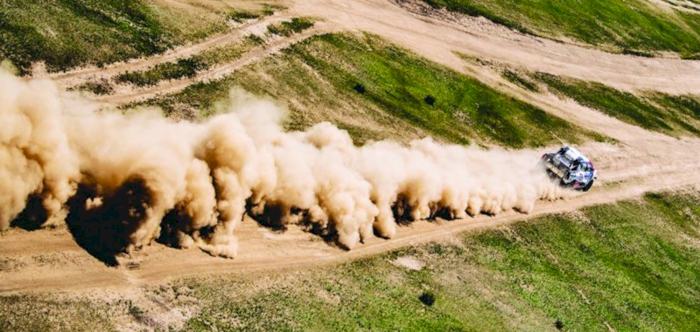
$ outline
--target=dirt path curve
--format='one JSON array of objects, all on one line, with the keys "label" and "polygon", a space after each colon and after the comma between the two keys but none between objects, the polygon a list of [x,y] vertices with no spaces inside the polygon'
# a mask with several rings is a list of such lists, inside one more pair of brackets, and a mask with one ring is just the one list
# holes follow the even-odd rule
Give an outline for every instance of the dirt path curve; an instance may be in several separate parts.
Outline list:
[{"label": "dirt path curve", "polygon": [[521,34],[481,19],[464,17],[457,22],[449,22],[411,13],[389,0],[358,0],[350,2],[338,0],[306,0],[295,2],[289,13],[296,15],[306,15],[322,17],[337,30],[354,30],[375,33],[403,46],[427,58],[453,68],[461,68],[465,62],[452,52],[458,52],[488,60],[511,64],[534,71],[543,71],[558,75],[566,75],[599,82],[627,90],[654,90],[677,94],[687,93],[700,94],[700,61],[660,58],[646,58],[607,53],[575,45],[559,43],[549,40]]},{"label": "dirt path curve", "polygon": [[133,59],[125,62],[120,62],[108,65],[101,68],[94,66],[89,66],[65,72],[51,74],[47,76],[61,87],[65,88],[76,85],[89,79],[115,76],[126,71],[134,71],[146,69],[156,64],[175,61],[181,58],[188,57],[209,49],[219,46],[232,43],[240,40],[251,33],[260,33],[266,31],[266,27],[271,24],[289,20],[293,17],[288,13],[281,12],[273,15],[250,21],[236,27],[227,33],[215,35],[200,42],[177,47],[162,54],[144,58]]},{"label": "dirt path curve", "polygon": [[677,94],[691,93],[700,95],[700,61],[654,58],[645,58],[607,53],[575,45],[559,43],[549,40],[521,34],[479,18],[464,16],[454,20],[435,19],[414,13],[416,5],[410,1],[401,2],[402,7],[389,0],[358,0],[351,3],[335,0],[305,0],[292,2],[290,10],[244,24],[228,33],[212,37],[202,42],[180,47],[160,55],[113,64],[103,68],[89,67],[47,76],[63,88],[77,85],[90,79],[109,78],[126,71],[143,70],[156,64],[177,60],[223,44],[234,42],[253,32],[264,31],[267,25],[300,16],[314,16],[322,19],[313,30],[308,30],[300,35],[275,40],[270,47],[274,51],[261,53],[259,49],[252,50],[233,63],[215,67],[191,79],[164,82],[156,86],[145,89],[132,88],[122,89],[114,96],[99,97],[99,101],[121,104],[139,100],[161,94],[178,91],[192,83],[219,77],[267,56],[305,37],[328,32],[353,31],[366,31],[380,35],[434,61],[461,71],[465,63],[455,52],[525,68],[532,71],[541,71],[595,81],[626,90],[654,90]]},{"label": "dirt path curve", "polygon": [[238,59],[232,62],[218,65],[201,72],[191,78],[167,81],[163,81],[154,86],[145,88],[136,88],[130,87],[125,89],[121,89],[116,94],[96,97],[92,99],[104,104],[120,105],[146,100],[161,95],[178,92],[193,84],[222,78],[250,64],[254,63],[274,54],[285,48],[293,44],[316,34],[322,33],[327,30],[321,28],[312,28],[288,37],[279,37],[268,41],[265,45],[254,48],[245,53]]}]

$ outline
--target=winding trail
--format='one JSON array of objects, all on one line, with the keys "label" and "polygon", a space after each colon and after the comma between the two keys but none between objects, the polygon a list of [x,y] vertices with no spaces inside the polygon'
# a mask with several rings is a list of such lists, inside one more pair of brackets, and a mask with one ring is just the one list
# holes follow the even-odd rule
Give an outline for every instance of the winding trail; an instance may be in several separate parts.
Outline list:
[{"label": "winding trail", "polygon": [[[526,68],[532,71],[540,71],[599,82],[627,90],[652,90],[678,94],[700,94],[700,61],[660,58],[645,58],[611,53],[522,34],[481,19],[464,17],[457,22],[441,20],[412,13],[390,0],[358,0],[350,2],[337,0],[308,0],[296,2],[289,12],[322,17],[336,30],[365,31],[380,35],[427,58],[458,70],[465,62],[453,53],[458,52],[472,56]],[[412,1],[397,1],[410,7]]]},{"label": "winding trail", "polygon": [[119,62],[99,68],[95,66],[89,66],[65,72],[55,73],[47,76],[61,86],[65,86],[94,77],[114,76],[125,71],[133,71],[145,69],[159,63],[171,62],[181,58],[187,57],[218,46],[231,43],[240,40],[249,34],[264,31],[268,25],[291,19],[291,15],[287,13],[277,13],[271,16],[267,16],[260,19],[249,21],[233,29],[229,33],[215,35],[200,42],[177,47],[162,54],[156,55],[150,57],[133,59],[125,62]]},{"label": "winding trail", "polygon": [[700,94],[700,61],[665,58],[648,58],[609,53],[583,46],[558,42],[516,32],[483,19],[443,12],[440,17],[419,14],[420,7],[415,0],[358,0],[351,3],[337,0],[307,0],[293,2],[288,11],[247,23],[226,33],[209,38],[199,43],[183,46],[157,56],[109,65],[104,68],[88,67],[48,76],[64,89],[100,78],[110,79],[123,72],[147,69],[155,64],[174,61],[220,45],[235,42],[252,33],[263,33],[267,25],[303,16],[320,17],[315,27],[300,34],[273,39],[267,46],[255,48],[245,53],[235,62],[216,66],[200,73],[192,79],[166,81],[149,88],[118,87],[115,95],[95,97],[100,102],[119,105],[151,98],[157,95],[178,92],[193,83],[219,78],[273,54],[294,43],[314,35],[332,32],[359,31],[374,33],[411,50],[424,57],[462,72],[465,62],[457,53],[523,68],[598,82],[625,90],[652,90],[675,94]]}]

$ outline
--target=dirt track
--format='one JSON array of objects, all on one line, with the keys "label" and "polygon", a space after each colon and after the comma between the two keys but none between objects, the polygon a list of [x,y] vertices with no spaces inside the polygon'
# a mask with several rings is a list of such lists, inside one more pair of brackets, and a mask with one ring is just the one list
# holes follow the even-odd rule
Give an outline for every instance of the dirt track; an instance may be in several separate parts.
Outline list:
[{"label": "dirt track", "polygon": [[[51,290],[77,290],[101,288],[127,289],[139,285],[165,282],[169,279],[211,273],[249,273],[340,262],[382,252],[403,246],[449,237],[461,231],[507,224],[528,217],[513,211],[495,217],[481,216],[467,220],[429,222],[422,221],[400,228],[396,238],[389,240],[374,238],[350,252],[333,247],[315,236],[294,228],[284,233],[275,233],[246,218],[237,231],[241,247],[238,258],[230,260],[211,257],[198,250],[178,250],[156,244],[130,257],[119,258],[123,265],[117,268],[107,267],[79,247],[66,229],[27,231],[13,229],[0,235],[0,293]],[[678,93],[700,93],[700,62],[665,59],[649,59],[609,54],[577,46],[557,43],[521,35],[475,19],[447,23],[412,14],[389,1],[379,0],[338,1],[326,0],[297,1],[283,17],[316,16],[326,19],[315,29],[305,34],[277,41],[279,47],[249,52],[236,62],[202,74],[216,77],[259,59],[290,43],[313,34],[328,31],[363,30],[381,35],[430,59],[462,71],[477,70],[487,83],[495,85],[501,82],[485,69],[465,69],[466,63],[452,53],[455,51],[526,68],[599,81],[625,89],[649,89]],[[574,210],[581,207],[635,197],[646,191],[660,191],[700,185],[697,153],[700,149],[700,140],[671,138],[628,125],[599,113],[549,95],[528,94],[506,85],[501,87],[579,125],[618,139],[619,146],[591,142],[582,148],[595,160],[600,172],[600,181],[590,193],[564,201],[539,202],[533,215]],[[216,44],[216,40],[235,37],[225,35],[154,58],[108,67],[109,73],[133,70],[194,53]],[[177,81],[139,94],[110,96],[102,102],[123,103],[153,93],[175,91],[191,83]],[[58,81],[82,79],[95,74],[90,68],[55,76]]]},{"label": "dirt track", "polygon": [[700,94],[700,62],[666,58],[647,58],[608,53],[582,46],[562,43],[522,34],[492,23],[484,19],[438,13],[431,15],[419,15],[420,7],[412,0],[360,0],[350,3],[334,0],[294,1],[289,11],[243,25],[228,33],[215,36],[196,44],[183,46],[154,57],[110,65],[104,68],[89,67],[47,76],[66,88],[99,78],[112,78],[122,72],[143,70],[156,64],[177,60],[216,46],[236,41],[253,32],[265,31],[266,25],[302,16],[310,16],[322,19],[314,28],[301,34],[275,39],[265,46],[253,49],[234,62],[213,67],[191,79],[166,81],[152,87],[144,88],[118,87],[116,95],[95,98],[101,103],[124,104],[182,90],[194,82],[216,79],[273,54],[285,47],[315,34],[346,31],[364,31],[380,35],[427,58],[459,71],[464,71],[465,61],[454,53],[459,53],[527,69],[599,82],[626,90],[651,90],[677,94]]}]

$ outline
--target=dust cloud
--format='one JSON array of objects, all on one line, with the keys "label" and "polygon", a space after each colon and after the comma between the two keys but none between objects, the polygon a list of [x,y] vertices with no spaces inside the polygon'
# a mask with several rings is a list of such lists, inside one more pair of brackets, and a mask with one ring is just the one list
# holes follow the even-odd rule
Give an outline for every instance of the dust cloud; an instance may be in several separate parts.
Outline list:
[{"label": "dust cloud", "polygon": [[0,231],[24,218],[38,218],[42,227],[67,222],[72,230],[79,230],[76,240],[116,252],[137,249],[156,240],[178,247],[198,247],[216,256],[235,257],[238,246],[235,230],[246,214],[266,226],[283,228],[297,224],[349,250],[373,235],[391,239],[401,223],[438,217],[453,219],[481,213],[494,214],[509,210],[530,213],[537,200],[561,198],[566,192],[550,181],[536,165],[538,154],[533,151],[511,151],[441,144],[429,138],[402,144],[389,141],[372,142],[360,147],[355,146],[348,133],[328,123],[321,123],[301,132],[287,132],[280,126],[284,113],[273,103],[234,89],[227,112],[200,123],[176,122],[162,117],[159,112],[140,111],[133,114],[98,111],[85,102],[63,96],[52,82],[45,80],[24,80],[0,71]]}]

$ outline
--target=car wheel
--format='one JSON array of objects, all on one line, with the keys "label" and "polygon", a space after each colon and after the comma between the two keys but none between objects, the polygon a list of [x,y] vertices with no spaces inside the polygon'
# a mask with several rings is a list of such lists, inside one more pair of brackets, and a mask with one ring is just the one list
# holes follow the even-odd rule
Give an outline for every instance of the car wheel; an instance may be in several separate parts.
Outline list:
[{"label": "car wheel", "polygon": [[583,192],[587,192],[592,186],[594,182],[594,180],[590,180],[582,190]]}]

